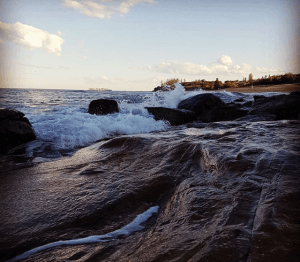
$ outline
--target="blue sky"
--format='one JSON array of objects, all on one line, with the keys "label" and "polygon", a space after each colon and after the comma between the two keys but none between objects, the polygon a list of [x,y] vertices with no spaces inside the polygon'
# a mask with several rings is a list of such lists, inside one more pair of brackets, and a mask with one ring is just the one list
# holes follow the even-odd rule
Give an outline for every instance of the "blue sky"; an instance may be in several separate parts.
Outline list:
[{"label": "blue sky", "polygon": [[214,80],[217,76],[220,80],[241,79],[252,73],[255,78],[267,75],[281,74],[287,72],[299,73],[299,28],[299,5],[297,0],[255,0],[251,1],[233,0],[228,1],[210,0],[187,0],[183,1],[177,0],[57,0],[45,1],[1,0],[0,5],[0,35],[1,87],[78,89],[99,88],[108,88],[114,90],[151,90],[165,80],[174,77],[191,81],[198,79]]}]

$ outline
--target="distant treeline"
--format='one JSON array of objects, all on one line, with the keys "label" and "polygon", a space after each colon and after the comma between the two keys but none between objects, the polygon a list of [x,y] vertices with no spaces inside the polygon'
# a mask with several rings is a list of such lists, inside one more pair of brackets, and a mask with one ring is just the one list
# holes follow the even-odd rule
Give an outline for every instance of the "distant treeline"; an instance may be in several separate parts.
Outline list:
[{"label": "distant treeline", "polygon": [[165,81],[161,81],[161,85],[155,88],[154,91],[164,91],[173,90],[175,87],[175,83],[179,82],[183,86],[185,87],[186,91],[192,91],[200,89],[209,90],[215,90],[228,88],[232,87],[239,88],[250,86],[263,85],[274,85],[294,83],[300,83],[300,74],[287,73],[283,75],[275,75],[271,76],[271,75],[255,79],[254,80],[252,74],[249,74],[248,80],[244,77],[242,81],[237,80],[229,81],[225,81],[224,83],[216,78],[216,81],[206,81],[205,79],[188,82],[184,80],[176,78],[168,79]]}]

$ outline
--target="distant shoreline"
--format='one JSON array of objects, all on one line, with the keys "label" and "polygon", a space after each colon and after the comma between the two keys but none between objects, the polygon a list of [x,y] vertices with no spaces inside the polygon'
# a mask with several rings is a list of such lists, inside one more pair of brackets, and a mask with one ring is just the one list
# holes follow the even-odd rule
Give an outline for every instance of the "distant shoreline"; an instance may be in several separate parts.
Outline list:
[{"label": "distant shoreline", "polygon": [[293,91],[300,91],[300,83],[296,83],[298,84],[289,84],[271,85],[253,86],[253,88],[248,86],[246,87],[232,87],[224,89],[222,89],[219,91],[225,90],[229,92],[251,93],[255,93],[272,92],[285,92],[289,93]]}]

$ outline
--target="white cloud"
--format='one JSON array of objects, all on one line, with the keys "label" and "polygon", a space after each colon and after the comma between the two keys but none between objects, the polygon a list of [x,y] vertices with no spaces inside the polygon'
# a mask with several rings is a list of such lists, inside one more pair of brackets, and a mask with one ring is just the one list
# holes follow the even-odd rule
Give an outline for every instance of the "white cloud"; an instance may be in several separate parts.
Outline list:
[{"label": "white cloud", "polygon": [[256,67],[254,72],[256,72],[254,73],[258,75],[261,74],[266,75],[270,74],[273,75],[284,74],[284,71],[283,70],[279,68],[280,69],[273,68],[257,67]]},{"label": "white cloud", "polygon": [[251,73],[258,77],[261,73],[266,74],[278,74],[283,73],[281,69],[264,68],[262,67],[253,69],[251,65],[244,63],[240,65],[234,65],[232,60],[228,55],[223,55],[215,62],[207,66],[200,64],[191,63],[187,62],[179,62],[175,61],[171,62],[162,62],[154,66],[138,67],[131,67],[131,69],[139,69],[158,72],[161,73],[170,74],[177,77],[184,76],[193,75],[199,77],[203,76],[220,77],[230,77],[228,78],[237,77],[247,77]]},{"label": "white cloud", "polygon": [[89,58],[87,56],[83,56],[83,59],[86,60]]},{"label": "white cloud", "polygon": [[58,31],[57,34],[60,35],[63,33],[60,31]]},{"label": "white cloud", "polygon": [[12,24],[6,23],[2,23],[0,20],[0,31],[1,37],[5,40],[12,41],[25,46],[31,49],[37,49],[41,48],[49,53],[53,53],[60,57],[61,47],[62,43],[63,45],[64,40],[58,36],[47,32],[42,30],[19,22]]},{"label": "white cloud", "polygon": [[[152,3],[150,4],[156,3],[152,0],[124,0],[120,1],[112,0],[83,0],[79,1],[71,0],[64,0],[64,6],[77,10],[81,13],[88,16],[93,17],[105,19],[111,18],[112,15],[116,13],[120,13],[122,15],[128,13],[130,10],[130,8],[137,4],[142,3]],[[108,4],[100,4],[95,2],[108,2]]]},{"label": "white cloud", "polygon": [[155,71],[165,73],[176,75],[182,74],[183,75],[201,75],[205,76],[216,75],[246,75],[251,73],[251,65],[247,64],[237,65],[232,65],[232,59],[228,56],[222,56],[217,63],[212,63],[207,66],[200,64],[191,63],[185,62],[163,62],[159,64],[154,67]]},{"label": "white cloud", "polygon": [[228,66],[232,64],[233,63],[232,59],[228,56],[227,55],[223,55],[218,59],[218,63],[220,63],[220,64]]}]

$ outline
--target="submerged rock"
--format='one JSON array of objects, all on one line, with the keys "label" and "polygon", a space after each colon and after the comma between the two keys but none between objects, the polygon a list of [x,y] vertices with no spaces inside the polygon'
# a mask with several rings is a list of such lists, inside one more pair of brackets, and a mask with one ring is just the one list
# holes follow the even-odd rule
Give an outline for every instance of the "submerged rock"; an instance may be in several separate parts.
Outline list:
[{"label": "submerged rock", "polygon": [[99,100],[94,100],[89,104],[88,113],[93,114],[99,115],[103,115],[115,113],[118,113],[119,111],[117,102],[115,100],[105,99],[97,99]]},{"label": "submerged rock", "polygon": [[38,253],[23,261],[67,261],[71,260],[90,261],[252,261],[298,261],[300,256],[300,230],[299,226],[300,210],[299,192],[300,184],[300,148],[296,142],[299,141],[300,122],[291,120],[250,123],[236,121],[207,124],[205,129],[190,128],[173,131],[132,136],[124,136],[101,142],[80,150],[73,155],[59,160],[17,170],[0,174],[0,192],[4,195],[0,199],[0,261],[6,260],[31,249],[51,242],[81,238],[93,235],[103,235],[121,228],[128,224],[138,215],[154,206],[159,206],[159,212],[143,223],[139,231],[128,235],[111,237],[102,242],[73,246],[58,246]]},{"label": "submerged rock", "polygon": [[197,118],[195,113],[193,111],[181,109],[175,109],[160,107],[146,107],[146,108],[150,114],[154,115],[155,120],[164,120],[168,121],[171,125],[180,125],[194,121]]},{"label": "submerged rock", "polygon": [[0,109],[0,154],[4,154],[8,152],[8,150],[27,142],[31,141],[36,139],[36,136],[31,124],[22,112],[16,110],[6,109]]},{"label": "submerged rock", "polygon": [[264,97],[263,99],[259,99],[255,101],[254,102],[249,113],[251,115],[255,115],[265,113],[270,113],[276,115],[276,119],[278,120],[285,119],[297,119],[300,112],[300,96],[292,94],[290,95],[278,95],[270,97]]}]

